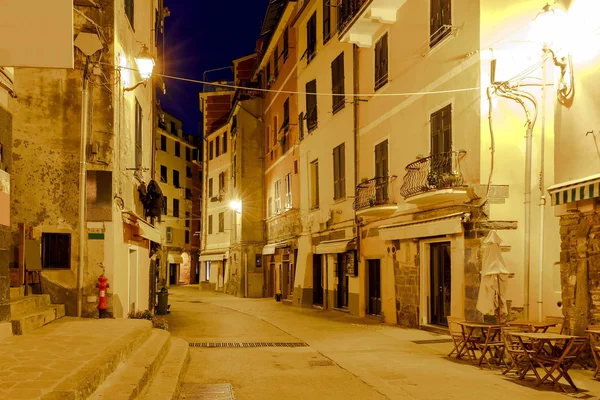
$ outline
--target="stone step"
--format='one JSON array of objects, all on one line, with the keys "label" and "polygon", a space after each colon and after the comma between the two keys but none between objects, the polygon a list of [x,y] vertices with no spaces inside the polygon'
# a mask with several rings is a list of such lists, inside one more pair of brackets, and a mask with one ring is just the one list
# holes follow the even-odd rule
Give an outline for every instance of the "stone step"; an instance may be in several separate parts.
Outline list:
[{"label": "stone step", "polygon": [[133,400],[138,398],[144,391],[152,378],[158,370],[170,347],[170,335],[168,331],[156,329],[153,329],[152,333],[148,339],[140,346],[132,356],[120,365],[117,368],[98,388],[89,398],[89,400]]},{"label": "stone step", "polygon": [[13,298],[9,301],[10,309],[12,316],[20,315],[30,313],[37,309],[50,305],[50,295],[46,294],[41,295],[32,295]]},{"label": "stone step", "polygon": [[17,287],[11,287],[10,290],[10,299],[16,299],[16,298],[24,296],[24,286],[21,286]]},{"label": "stone step", "polygon": [[14,335],[28,334],[45,325],[55,320],[65,316],[65,305],[57,305],[51,304],[35,309],[27,314],[22,314],[12,315],[12,330]]},{"label": "stone step", "polygon": [[171,338],[171,347],[157,373],[146,391],[141,398],[143,400],[152,400],[156,399],[167,400],[175,400],[178,398],[182,379],[186,371],[189,361],[190,352],[189,351],[189,343],[183,339],[177,338]]}]

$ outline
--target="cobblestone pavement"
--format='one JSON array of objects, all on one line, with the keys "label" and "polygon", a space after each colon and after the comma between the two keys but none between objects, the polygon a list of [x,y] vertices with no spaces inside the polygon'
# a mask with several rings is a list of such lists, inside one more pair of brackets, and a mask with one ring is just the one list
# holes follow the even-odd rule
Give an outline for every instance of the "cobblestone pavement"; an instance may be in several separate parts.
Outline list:
[{"label": "cobblestone pavement", "polygon": [[[191,365],[184,381],[202,383],[232,383],[237,400],[286,398],[295,399],[482,399],[563,399],[568,398],[597,399],[600,394],[600,380],[593,380],[591,371],[575,370],[570,373],[581,391],[565,395],[557,388],[553,389],[546,385],[539,389],[534,387],[532,381],[519,381],[510,376],[503,376],[500,370],[476,367],[467,362],[452,360],[446,356],[452,345],[448,343],[417,343],[424,340],[444,339],[442,336],[423,331],[384,325],[370,319],[359,319],[342,312],[289,307],[269,299],[242,299],[220,294],[198,291],[197,286],[171,288],[170,304],[172,313],[169,317],[172,334],[191,341],[304,341],[311,347],[298,349],[192,349]],[[329,361],[333,366],[323,367],[325,361]]]},{"label": "cobblestone pavement", "polygon": [[136,338],[151,329],[149,321],[133,320],[97,320],[72,318],[66,317],[47,325],[28,335],[10,337],[0,342],[0,383],[0,399],[37,399],[55,390],[67,391],[88,379],[87,371],[92,371],[105,366],[109,362],[117,361],[121,356],[119,352]]}]

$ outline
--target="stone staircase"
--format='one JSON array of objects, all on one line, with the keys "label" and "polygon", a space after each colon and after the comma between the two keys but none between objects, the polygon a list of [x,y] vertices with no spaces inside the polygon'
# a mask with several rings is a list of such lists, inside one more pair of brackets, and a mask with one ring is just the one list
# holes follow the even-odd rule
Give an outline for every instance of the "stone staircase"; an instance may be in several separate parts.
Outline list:
[{"label": "stone staircase", "polygon": [[24,287],[10,289],[10,302],[9,302],[11,314],[12,331],[14,335],[28,334],[49,323],[65,316],[65,306],[61,304],[51,304],[50,299],[50,295],[46,294],[24,296]]}]

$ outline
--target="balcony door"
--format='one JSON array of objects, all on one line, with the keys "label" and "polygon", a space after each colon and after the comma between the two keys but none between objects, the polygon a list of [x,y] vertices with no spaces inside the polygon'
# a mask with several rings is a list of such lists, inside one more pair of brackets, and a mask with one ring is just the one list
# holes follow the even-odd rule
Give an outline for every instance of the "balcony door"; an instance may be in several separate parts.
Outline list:
[{"label": "balcony door", "polygon": [[375,161],[376,193],[376,204],[384,204],[388,198],[388,177],[389,173],[388,168],[388,141],[387,139],[375,146]]},{"label": "balcony door", "polygon": [[431,176],[435,179],[440,179],[443,174],[447,174],[452,172],[452,158],[450,153],[452,146],[452,109],[450,104],[432,114],[430,122],[431,126]]}]

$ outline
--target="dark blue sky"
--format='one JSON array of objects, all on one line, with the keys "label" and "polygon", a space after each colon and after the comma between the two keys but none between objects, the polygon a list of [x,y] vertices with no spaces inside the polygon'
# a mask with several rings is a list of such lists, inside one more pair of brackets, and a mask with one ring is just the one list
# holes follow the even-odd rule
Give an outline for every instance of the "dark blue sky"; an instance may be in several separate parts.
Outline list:
[{"label": "dark blue sky", "polygon": [[[253,53],[269,0],[165,0],[165,4],[172,13],[165,21],[165,74],[175,76],[201,80],[205,70],[229,66],[233,59]],[[167,96],[159,95],[159,99],[163,109],[183,121],[184,132],[197,135],[200,119],[198,95],[203,85],[165,79]]]}]

